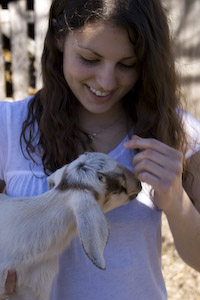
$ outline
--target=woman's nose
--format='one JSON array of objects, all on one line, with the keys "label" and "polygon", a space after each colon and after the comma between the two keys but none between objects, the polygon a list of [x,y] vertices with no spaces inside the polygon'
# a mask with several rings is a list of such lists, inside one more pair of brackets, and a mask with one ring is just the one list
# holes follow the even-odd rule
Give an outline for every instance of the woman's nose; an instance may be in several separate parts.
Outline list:
[{"label": "woman's nose", "polygon": [[105,65],[107,66],[103,66],[98,72],[96,76],[96,80],[98,84],[98,86],[102,88],[102,90],[106,91],[107,92],[113,91],[117,86],[117,80],[116,71],[114,67],[110,65]]}]

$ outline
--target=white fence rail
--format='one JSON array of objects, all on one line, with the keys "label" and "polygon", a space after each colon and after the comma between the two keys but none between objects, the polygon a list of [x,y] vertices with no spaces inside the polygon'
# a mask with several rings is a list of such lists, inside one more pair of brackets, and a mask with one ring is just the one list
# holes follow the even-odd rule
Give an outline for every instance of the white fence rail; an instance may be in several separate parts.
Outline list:
[{"label": "white fence rail", "polygon": [[[44,37],[47,26],[47,17],[51,1],[52,0],[34,0],[34,11],[27,10],[27,0],[19,0],[8,3],[8,9],[3,9],[0,5],[0,100],[6,99],[5,72],[5,61],[3,53],[3,36],[10,38],[11,54],[12,86],[14,99],[21,99],[29,95],[29,70],[30,64],[29,57],[34,55],[35,67],[36,89],[39,89],[41,85],[41,72],[40,61]],[[34,24],[34,40],[28,36],[28,24]]]}]

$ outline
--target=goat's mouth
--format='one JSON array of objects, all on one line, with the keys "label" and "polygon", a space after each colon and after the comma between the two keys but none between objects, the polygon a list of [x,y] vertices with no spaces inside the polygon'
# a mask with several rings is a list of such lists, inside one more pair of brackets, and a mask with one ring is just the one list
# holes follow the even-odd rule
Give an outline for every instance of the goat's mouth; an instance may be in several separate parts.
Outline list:
[{"label": "goat's mouth", "polygon": [[132,193],[134,194],[130,194],[128,197],[128,201],[131,201],[137,197],[138,193]]},{"label": "goat's mouth", "polygon": [[140,182],[138,183],[138,187],[137,191],[134,192],[129,194],[128,197],[129,201],[133,200],[134,199],[135,199],[142,189],[142,186]]}]

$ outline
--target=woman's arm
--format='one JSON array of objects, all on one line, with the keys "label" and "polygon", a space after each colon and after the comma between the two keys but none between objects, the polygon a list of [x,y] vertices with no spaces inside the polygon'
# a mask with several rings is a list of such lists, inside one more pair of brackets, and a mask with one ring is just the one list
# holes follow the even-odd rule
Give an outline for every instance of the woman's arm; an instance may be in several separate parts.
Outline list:
[{"label": "woman's arm", "polygon": [[187,160],[187,176],[183,183],[184,189],[182,211],[177,213],[172,211],[167,214],[168,221],[174,238],[175,245],[179,254],[185,262],[200,272],[200,151]]},{"label": "woman's arm", "polygon": [[[183,157],[182,153],[154,139],[144,139],[134,135],[132,139],[123,145],[127,148],[143,150],[134,156],[133,163],[135,174],[138,179],[151,185],[154,191],[154,203],[166,214],[174,240],[175,245],[179,254],[185,262],[200,272],[200,215],[197,209],[200,207],[200,172],[197,166],[200,166],[200,152],[195,155],[195,162],[194,157],[188,160],[188,169],[191,175],[184,183],[184,187],[183,188],[182,175]],[[194,206],[190,198],[191,197],[195,201],[196,205]],[[196,178],[192,184],[191,178]]]}]

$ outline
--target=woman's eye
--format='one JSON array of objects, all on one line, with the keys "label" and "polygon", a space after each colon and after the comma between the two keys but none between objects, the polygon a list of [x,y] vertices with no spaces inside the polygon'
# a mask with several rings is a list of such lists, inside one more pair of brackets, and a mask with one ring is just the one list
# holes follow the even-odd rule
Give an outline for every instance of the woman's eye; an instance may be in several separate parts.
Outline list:
[{"label": "woman's eye", "polygon": [[82,56],[80,56],[81,59],[84,63],[89,64],[93,64],[98,62],[98,60],[94,59],[89,59]]},{"label": "woman's eye", "polygon": [[127,69],[131,69],[135,68],[136,64],[137,63],[130,65],[128,65],[120,63],[119,66],[122,68]]}]

